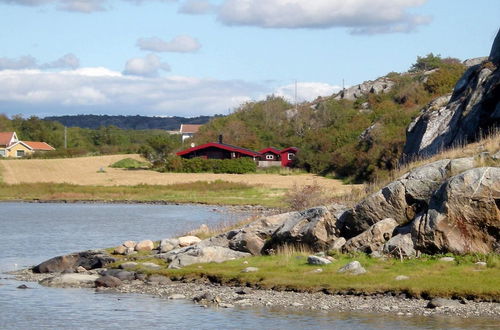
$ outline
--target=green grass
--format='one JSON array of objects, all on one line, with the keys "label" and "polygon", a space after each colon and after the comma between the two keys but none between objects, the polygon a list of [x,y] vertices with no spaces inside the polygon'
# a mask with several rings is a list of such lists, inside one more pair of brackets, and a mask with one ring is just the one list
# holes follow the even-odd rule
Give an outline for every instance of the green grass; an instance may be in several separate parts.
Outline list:
[{"label": "green grass", "polygon": [[285,190],[256,187],[239,183],[234,183],[218,180],[220,181],[208,182],[202,181],[191,183],[168,185],[107,186],[85,186],[69,184],[37,183],[11,185],[0,183],[0,200],[59,200],[76,201],[80,200],[103,201],[133,201],[148,202],[159,201],[181,203],[198,203],[220,205],[260,205],[268,207],[283,207],[282,196]]},{"label": "green grass", "polygon": [[[349,256],[340,254],[332,264],[324,266],[313,266],[306,263],[306,255],[292,254],[294,255],[263,256],[231,261],[220,264],[215,263],[191,265],[179,270],[163,269],[148,273],[162,274],[179,279],[209,278],[213,281],[227,284],[240,285],[248,285],[261,288],[308,292],[327,291],[334,293],[365,293],[370,294],[390,292],[397,292],[406,293],[414,297],[477,297],[481,299],[500,301],[500,267],[498,263],[499,255],[487,256],[481,259],[488,262],[488,267],[481,267],[473,264],[478,258],[458,258],[456,262],[444,262],[432,257],[400,261],[395,259],[373,259],[365,255]],[[353,260],[357,260],[368,270],[366,274],[355,276],[337,273],[338,269]],[[244,268],[249,266],[257,267],[260,271],[253,273],[240,273]],[[403,275],[410,276],[409,280],[395,281],[397,275]],[[317,273],[311,272],[318,268],[322,268],[323,272]],[[242,264],[245,259],[249,264]]]},{"label": "green grass", "polygon": [[148,168],[149,166],[148,162],[143,162],[135,159],[129,158],[125,158],[110,165],[110,167],[114,168],[133,169],[139,169]]}]

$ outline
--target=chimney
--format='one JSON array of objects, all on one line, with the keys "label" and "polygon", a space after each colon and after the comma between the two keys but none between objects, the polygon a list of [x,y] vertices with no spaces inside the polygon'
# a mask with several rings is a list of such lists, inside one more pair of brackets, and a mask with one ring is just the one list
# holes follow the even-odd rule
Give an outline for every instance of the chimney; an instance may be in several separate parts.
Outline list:
[{"label": "chimney", "polygon": [[218,137],[218,143],[221,144],[223,143],[223,136],[221,133]]}]

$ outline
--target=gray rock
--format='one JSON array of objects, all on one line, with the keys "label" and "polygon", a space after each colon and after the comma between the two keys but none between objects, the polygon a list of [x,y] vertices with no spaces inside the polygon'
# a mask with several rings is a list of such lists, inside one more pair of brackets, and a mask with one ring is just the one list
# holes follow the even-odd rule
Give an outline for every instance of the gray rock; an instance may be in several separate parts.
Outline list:
[{"label": "gray rock", "polygon": [[266,249],[270,248],[274,249],[283,245],[302,245],[307,246],[314,251],[323,251],[327,249],[333,240],[337,238],[337,231],[336,224],[337,220],[327,207],[316,207],[300,212],[294,212],[289,214],[289,218],[275,231],[270,240],[266,245]]},{"label": "gray rock", "polygon": [[459,254],[470,253],[489,253],[497,250],[500,239],[500,212],[497,204],[500,199],[500,167],[483,167],[469,170],[448,179],[435,193],[431,198],[428,210],[417,217],[412,225],[411,232],[413,241],[417,249],[426,253],[455,253]]},{"label": "gray rock", "polygon": [[415,256],[416,252],[414,248],[414,244],[412,240],[411,233],[401,234],[396,235],[384,244],[383,251],[385,253],[397,257],[406,257],[410,258]]},{"label": "gray rock", "polygon": [[387,218],[376,223],[364,232],[348,240],[344,245],[343,250],[349,252],[354,252],[356,251],[368,253],[381,249],[385,242],[389,240],[392,236],[393,231],[399,225],[393,218]]},{"label": "gray rock", "polygon": [[365,268],[357,261],[352,261],[344,266],[338,270],[338,273],[347,273],[353,275],[358,275],[363,274],[367,272]]},{"label": "gray rock", "polygon": [[143,240],[135,245],[134,249],[136,250],[134,251],[149,251],[153,250],[154,246],[154,243],[150,240]]},{"label": "gray rock", "polygon": [[440,261],[449,262],[454,262],[455,260],[455,258],[453,257],[443,257],[439,259]]},{"label": "gray rock", "polygon": [[171,279],[165,276],[161,275],[153,274],[154,275],[150,275],[146,278],[149,283],[162,284],[167,284],[172,282]]},{"label": "gray rock", "polygon": [[125,255],[127,251],[127,248],[125,246],[121,245],[117,247],[116,247],[113,252],[114,254]]},{"label": "gray rock", "polygon": [[240,272],[245,273],[258,272],[259,270],[259,268],[255,267],[247,267],[245,268]]},{"label": "gray rock", "polygon": [[[497,86],[500,80],[500,71],[479,65],[475,65],[468,69],[456,85],[452,96],[447,104],[443,104],[443,99],[440,100],[438,105],[430,103],[410,125],[407,132],[407,142],[404,148],[405,159],[410,159],[416,157],[433,155],[444,149],[449,148],[459,143],[476,141],[480,136],[480,132],[488,132],[499,126],[500,114],[500,99]],[[489,60],[498,65],[500,60],[500,32],[495,39]]]},{"label": "gray rock", "polygon": [[185,299],[186,299],[186,296],[182,294],[173,294],[169,296],[168,295],[168,299],[174,300]]},{"label": "gray rock", "polygon": [[47,278],[39,282],[41,285],[53,287],[94,287],[96,281],[100,276],[96,275],[92,275],[84,274],[72,273],[74,274],[64,274],[58,275],[54,277]]},{"label": "gray rock", "polygon": [[486,57],[480,57],[468,59],[464,61],[463,62],[464,65],[469,68],[470,67],[478,65],[489,59],[488,58],[486,55]]},{"label": "gray rock", "polygon": [[406,280],[410,279],[410,277],[403,275],[400,275],[396,276],[395,280],[398,281]]},{"label": "gray rock", "polygon": [[361,97],[366,96],[371,93],[373,94],[386,93],[393,89],[394,83],[393,81],[386,77],[382,77],[372,81],[366,81],[361,84],[346,88],[334,96],[334,99],[338,100],[342,99],[351,100],[355,100]]},{"label": "gray rock", "polygon": [[430,300],[428,304],[427,303],[427,308],[433,308],[431,309],[438,308],[448,308],[452,309],[457,308],[461,306],[461,303],[455,300],[446,299],[442,298],[435,298],[431,300]]},{"label": "gray rock", "polygon": [[217,262],[217,263],[251,256],[251,254],[232,250],[231,249],[217,246],[205,247],[191,246],[177,250],[173,250],[166,258],[170,263],[168,268],[181,267],[196,263],[200,263]]},{"label": "gray rock", "polygon": [[101,250],[88,250],[90,251],[85,251],[62,256],[55,257],[41,263],[33,268],[33,272],[38,273],[47,273],[62,272],[66,271],[73,272],[80,266],[88,270],[98,268],[102,268],[116,260]]},{"label": "gray rock", "polygon": [[163,268],[159,265],[151,262],[144,262],[139,265],[148,269],[157,270]]},{"label": "gray rock", "polygon": [[344,237],[340,237],[338,238],[333,240],[333,241],[330,247],[330,250],[335,251],[339,251],[342,249],[346,242],[346,240]]},{"label": "gray rock", "polygon": [[113,276],[106,275],[100,277],[95,280],[95,286],[98,287],[107,287],[111,288],[118,287],[122,285],[122,281],[118,278]]},{"label": "gray rock", "polygon": [[319,256],[311,255],[312,256],[308,256],[307,261],[308,264],[315,265],[323,265],[329,264],[333,263],[329,260],[325,258]]},{"label": "gray rock", "polygon": [[160,253],[163,253],[168,252],[179,247],[179,243],[178,239],[172,238],[170,239],[163,239],[160,243]]},{"label": "gray rock", "polygon": [[117,278],[121,280],[122,281],[132,281],[136,279],[136,273],[119,269],[109,269],[102,273],[102,275],[106,276],[112,276]]},{"label": "gray rock", "polygon": [[487,263],[485,262],[476,262],[475,265],[482,267],[486,267],[487,265]]}]

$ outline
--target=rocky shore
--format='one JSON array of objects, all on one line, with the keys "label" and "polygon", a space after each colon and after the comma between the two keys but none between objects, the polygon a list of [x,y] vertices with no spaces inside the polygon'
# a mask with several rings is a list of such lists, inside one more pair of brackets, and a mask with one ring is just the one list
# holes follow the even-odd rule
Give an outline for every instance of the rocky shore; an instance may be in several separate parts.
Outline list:
[{"label": "rocky shore", "polygon": [[[403,295],[384,294],[370,295],[333,295],[322,292],[311,293],[268,290],[214,284],[207,281],[186,283],[181,281],[173,281],[166,277],[156,275],[124,282],[116,288],[97,287],[96,291],[145,294],[165,299],[181,299],[191,301],[205,307],[230,308],[260,307],[267,308],[278,308],[286,310],[340,312],[384,313],[401,317],[420,316],[451,316],[463,318],[474,318],[478,317],[496,320],[500,320],[500,303],[481,302],[463,299],[459,300],[444,299],[438,298],[430,300],[418,299],[410,299]],[[13,273],[18,281],[46,283],[55,274],[36,274],[29,270],[24,270]],[[95,285],[83,282],[79,284],[73,283],[70,287],[82,287],[90,288]],[[100,270],[92,270],[92,271],[76,275],[97,275]],[[28,282],[27,287],[31,287]]]}]

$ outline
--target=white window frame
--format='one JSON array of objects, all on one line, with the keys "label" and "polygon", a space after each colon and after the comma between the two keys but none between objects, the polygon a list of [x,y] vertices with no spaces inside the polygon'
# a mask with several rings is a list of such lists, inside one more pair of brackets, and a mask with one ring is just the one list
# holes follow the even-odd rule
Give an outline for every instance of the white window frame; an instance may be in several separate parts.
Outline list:
[{"label": "white window frame", "polygon": [[266,155],[266,160],[274,160],[274,155]]},{"label": "white window frame", "polygon": [[[24,157],[26,153],[25,152],[24,150],[16,150],[16,157]],[[21,152],[21,156],[20,154]]]},{"label": "white window frame", "polygon": [[0,149],[0,157],[5,157],[6,155],[6,150],[4,149]]},{"label": "white window frame", "polygon": [[289,160],[293,160],[295,155],[292,153],[288,153],[287,156],[288,161]]}]

